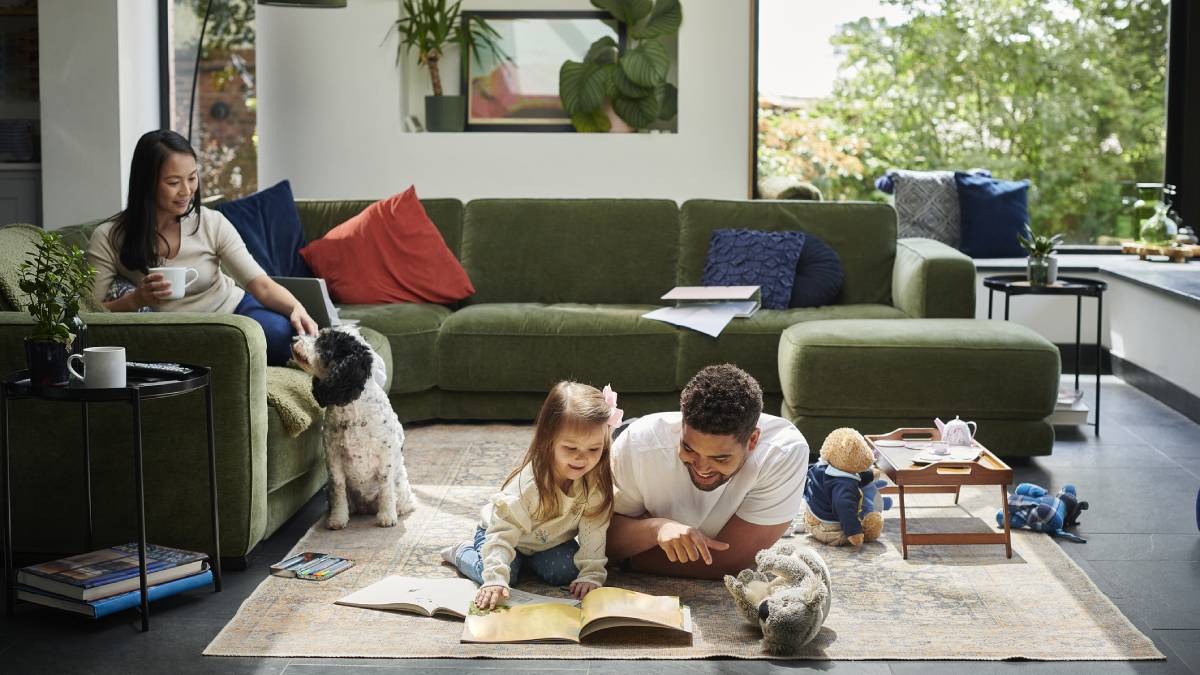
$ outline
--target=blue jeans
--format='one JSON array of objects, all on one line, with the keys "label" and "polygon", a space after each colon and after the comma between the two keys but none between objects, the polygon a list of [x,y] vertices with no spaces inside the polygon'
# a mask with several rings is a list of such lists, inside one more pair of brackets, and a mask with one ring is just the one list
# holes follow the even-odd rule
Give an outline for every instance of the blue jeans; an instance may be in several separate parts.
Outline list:
[{"label": "blue jeans", "polygon": [[[509,584],[515,585],[524,562],[527,563],[542,580],[554,586],[566,586],[578,577],[578,570],[574,562],[574,556],[580,547],[575,539],[570,539],[550,549],[527,556],[518,552],[510,565]],[[456,558],[455,563],[460,573],[479,584],[483,584],[483,570],[484,564],[481,554],[486,532],[483,527],[478,527],[472,545],[463,548]]]},{"label": "blue jeans", "polygon": [[233,313],[251,318],[260,324],[265,334],[267,346],[267,366],[284,366],[291,357],[291,345],[295,332],[288,318],[263,306],[254,296],[247,291],[242,300],[235,309]]}]

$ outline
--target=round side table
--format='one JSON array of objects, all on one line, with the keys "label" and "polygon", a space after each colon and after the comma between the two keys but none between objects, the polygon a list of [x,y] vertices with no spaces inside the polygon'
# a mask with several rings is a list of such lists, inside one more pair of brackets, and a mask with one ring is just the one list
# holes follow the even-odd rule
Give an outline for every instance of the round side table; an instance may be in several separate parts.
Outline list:
[{"label": "round side table", "polygon": [[1024,274],[987,276],[983,282],[988,291],[988,320],[993,316],[993,294],[998,291],[1004,294],[1004,320],[1009,320],[1010,296],[1031,295],[1074,296],[1076,300],[1074,389],[1079,392],[1081,341],[1081,318],[1082,298],[1087,297],[1095,298],[1097,302],[1095,385],[1095,419],[1094,423],[1095,435],[1099,437],[1100,423],[1100,384],[1102,353],[1102,299],[1108,285],[1105,281],[1075,277],[1059,277],[1055,284],[1044,286],[1031,286]]},{"label": "round side table", "polygon": [[132,444],[138,530],[138,546],[141,601],[141,631],[149,630],[146,558],[146,545],[141,426],[142,401],[170,397],[203,389],[205,394],[210,500],[213,546],[210,558],[215,593],[221,591],[221,578],[212,396],[210,384],[210,368],[182,363],[189,371],[178,376],[137,374],[131,369],[127,374],[127,386],[120,388],[88,388],[64,385],[38,386],[31,383],[26,370],[12,372],[0,381],[0,461],[4,498],[3,533],[7,615],[12,617],[15,596],[16,568],[12,543],[9,426],[9,401],[19,399],[37,399],[53,402],[81,404],[83,459],[85,467],[88,529],[87,546],[91,551],[94,534],[90,459],[88,405],[93,402],[126,402],[132,407]]}]

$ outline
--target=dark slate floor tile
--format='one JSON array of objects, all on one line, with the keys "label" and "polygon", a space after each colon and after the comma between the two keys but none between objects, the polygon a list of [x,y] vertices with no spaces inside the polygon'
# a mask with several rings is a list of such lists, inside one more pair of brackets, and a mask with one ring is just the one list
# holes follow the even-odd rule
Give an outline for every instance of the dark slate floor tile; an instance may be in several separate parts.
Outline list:
[{"label": "dark slate floor tile", "polygon": [[322,663],[310,662],[289,664],[283,675],[452,675],[462,674],[499,675],[588,675],[588,661],[533,661],[453,660],[411,662],[402,660],[374,661],[370,663],[344,663],[339,659]]},{"label": "dark slate floor tile", "polygon": [[1110,662],[1097,661],[1085,662],[910,662],[890,664],[891,671],[897,675],[1012,675],[1018,673],[1027,674],[1064,675],[1124,675],[1135,674],[1158,675],[1174,675],[1188,672],[1179,665],[1166,661]]},{"label": "dark slate floor tile", "polygon": [[1075,443],[1056,443],[1053,455],[1032,458],[1031,463],[1039,466],[1060,468],[1089,467],[1133,469],[1143,467],[1159,469],[1177,467],[1177,460],[1149,444],[1133,443],[1108,443],[1106,438],[1104,443],[1089,444]]},{"label": "dark slate floor tile", "polygon": [[1063,544],[1065,549],[1079,552],[1082,558],[1092,561],[1125,561],[1200,562],[1200,533],[1193,534],[1095,534],[1088,538],[1087,544],[1079,546],[1070,546]]},{"label": "dark slate floor tile", "polygon": [[1153,629],[1200,630],[1200,562],[1181,562],[1136,560],[1132,561],[1091,561],[1091,566],[1108,584],[1122,589],[1121,596],[1134,611]]},{"label": "dark slate floor tile", "polygon": [[1055,492],[1067,483],[1075,484],[1081,499],[1089,501],[1089,510],[1082,515],[1078,532],[1085,537],[1091,533],[1171,533],[1188,534],[1196,532],[1195,513],[1196,494],[1200,489],[1200,478],[1183,471],[1122,471],[1109,468],[1083,467],[1062,467],[1035,463],[1014,467],[1014,480],[1018,482],[1032,482]]},{"label": "dark slate floor tile", "polygon": [[1200,673],[1200,630],[1162,630],[1156,632],[1156,637],[1160,638],[1183,663],[1194,672]]},{"label": "dark slate floor tile", "polygon": [[642,675],[648,672],[661,672],[682,675],[723,675],[727,674],[766,675],[780,675],[798,672],[828,672],[851,675],[887,675],[890,671],[887,664],[883,662],[823,661],[754,661],[730,659],[663,662],[629,661],[611,661],[593,662],[588,675]]},{"label": "dark slate floor tile", "polygon": [[1189,421],[1175,423],[1161,424],[1135,425],[1131,424],[1126,426],[1128,430],[1143,442],[1165,451],[1172,455],[1195,456],[1200,454],[1200,427]]}]

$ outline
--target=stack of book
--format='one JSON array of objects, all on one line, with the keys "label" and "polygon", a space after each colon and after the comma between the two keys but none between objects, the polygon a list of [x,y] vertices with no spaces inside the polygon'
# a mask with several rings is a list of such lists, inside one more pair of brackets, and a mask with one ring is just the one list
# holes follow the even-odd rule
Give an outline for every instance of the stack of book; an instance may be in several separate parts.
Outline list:
[{"label": "stack of book", "polygon": [[[138,547],[136,542],[21,568],[18,574],[17,599],[99,618],[141,604]],[[150,544],[146,548],[147,596],[152,601],[213,583],[207,554]]]}]

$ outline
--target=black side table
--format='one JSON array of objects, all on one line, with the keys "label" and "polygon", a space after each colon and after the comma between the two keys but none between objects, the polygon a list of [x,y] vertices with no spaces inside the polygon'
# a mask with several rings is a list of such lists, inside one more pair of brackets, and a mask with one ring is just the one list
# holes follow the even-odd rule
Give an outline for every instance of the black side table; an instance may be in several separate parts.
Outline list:
[{"label": "black side table", "polygon": [[1075,363],[1075,391],[1079,390],[1081,340],[1081,310],[1083,297],[1094,297],[1097,302],[1095,388],[1095,435],[1099,437],[1100,403],[1100,382],[1102,355],[1102,297],[1107,288],[1106,281],[1075,277],[1059,277],[1056,284],[1045,286],[1031,286],[1023,274],[987,276],[982,282],[989,289],[988,302],[988,319],[992,319],[993,301],[993,292],[998,291],[1004,293],[1004,320],[1009,320],[1010,297],[1016,295],[1033,295],[1074,296],[1076,300]]},{"label": "black side table", "polygon": [[9,400],[28,398],[81,404],[83,457],[85,467],[88,529],[87,546],[92,550],[94,533],[90,460],[88,406],[91,402],[125,402],[131,405],[133,414],[132,433],[138,525],[138,543],[142,632],[149,630],[146,558],[146,546],[141,425],[142,401],[165,398],[204,389],[205,395],[213,551],[210,556],[215,592],[221,592],[221,579],[212,399],[209,367],[184,364],[190,371],[178,377],[162,376],[135,376],[132,371],[127,374],[127,387],[104,389],[69,386],[36,386],[31,384],[27,371],[17,371],[0,380],[0,459],[4,498],[3,533],[7,615],[12,617],[15,597],[16,571],[12,538],[10,460],[8,431],[9,427]]}]

